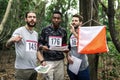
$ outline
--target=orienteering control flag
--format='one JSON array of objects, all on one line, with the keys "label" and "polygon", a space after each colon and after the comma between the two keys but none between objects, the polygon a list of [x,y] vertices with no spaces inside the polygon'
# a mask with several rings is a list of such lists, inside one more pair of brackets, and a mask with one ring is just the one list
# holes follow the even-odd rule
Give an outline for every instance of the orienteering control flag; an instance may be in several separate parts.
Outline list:
[{"label": "orienteering control flag", "polygon": [[108,52],[107,42],[106,37],[106,27],[104,26],[92,26],[90,27],[80,27],[78,33],[78,37],[79,35],[78,40],[78,53],[85,54],[93,54],[105,52]]}]

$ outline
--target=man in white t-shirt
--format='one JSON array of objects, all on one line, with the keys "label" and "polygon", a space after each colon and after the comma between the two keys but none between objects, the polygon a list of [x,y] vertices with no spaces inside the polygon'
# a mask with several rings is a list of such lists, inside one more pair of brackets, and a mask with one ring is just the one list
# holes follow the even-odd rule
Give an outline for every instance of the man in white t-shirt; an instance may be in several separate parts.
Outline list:
[{"label": "man in white t-shirt", "polygon": [[27,12],[25,18],[26,25],[18,28],[14,31],[11,38],[7,41],[6,46],[6,47],[10,47],[14,42],[15,44],[16,57],[15,62],[15,72],[16,70],[15,76],[15,80],[37,80],[37,72],[33,69],[37,66],[36,61],[37,63],[37,58],[41,61],[43,60],[42,56],[38,53],[37,54],[38,38],[38,33],[32,29],[35,27],[36,23],[36,16],[35,12],[31,11],[29,12]]},{"label": "man in white t-shirt", "polygon": [[[69,55],[67,56],[68,62],[67,72],[69,76],[70,80],[90,80],[89,65],[88,58],[86,54],[82,54],[77,52],[77,48],[78,44],[77,46],[78,34],[78,30],[80,26],[81,28],[82,22],[82,18],[83,20],[82,16],[81,16],[77,14],[76,14],[72,16],[72,21],[70,26],[70,30],[71,34],[69,38],[69,48],[70,52],[69,50]],[[74,58],[77,58],[81,64],[79,65],[78,72],[73,72],[75,71],[71,70],[69,65],[74,64],[76,62]],[[78,66],[77,64],[76,66]]]}]

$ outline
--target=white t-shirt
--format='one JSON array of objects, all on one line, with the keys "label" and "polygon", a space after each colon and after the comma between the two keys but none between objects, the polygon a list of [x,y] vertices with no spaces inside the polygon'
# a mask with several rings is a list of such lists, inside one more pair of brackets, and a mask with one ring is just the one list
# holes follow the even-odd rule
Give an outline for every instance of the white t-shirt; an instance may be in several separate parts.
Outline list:
[{"label": "white t-shirt", "polygon": [[77,38],[74,38],[76,37],[72,34],[70,38],[70,44],[71,48],[70,53],[71,55],[76,57],[82,60],[81,65],[79,69],[80,71],[84,70],[88,67],[89,63],[88,62],[88,58],[86,54],[82,54],[78,53],[77,48]]},{"label": "white t-shirt", "polygon": [[35,31],[34,30],[31,34],[25,27],[21,27],[17,29],[16,29],[13,34],[12,36],[20,35],[22,38],[22,40],[18,42],[15,43],[16,57],[15,64],[15,68],[18,69],[32,69],[36,67],[37,55],[36,56],[37,51],[38,37],[38,33]]}]

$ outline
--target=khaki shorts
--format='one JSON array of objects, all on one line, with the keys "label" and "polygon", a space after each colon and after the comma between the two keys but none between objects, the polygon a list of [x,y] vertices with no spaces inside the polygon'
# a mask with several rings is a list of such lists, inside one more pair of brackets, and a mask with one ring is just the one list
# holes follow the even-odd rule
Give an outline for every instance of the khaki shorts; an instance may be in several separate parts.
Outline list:
[{"label": "khaki shorts", "polygon": [[37,80],[37,72],[33,69],[16,69],[15,72],[16,70],[15,75],[15,80]]},{"label": "khaki shorts", "polygon": [[43,75],[45,78],[45,80],[64,80],[64,60],[61,60],[57,61],[46,61],[47,64],[52,64],[52,67],[47,74],[43,74]]}]

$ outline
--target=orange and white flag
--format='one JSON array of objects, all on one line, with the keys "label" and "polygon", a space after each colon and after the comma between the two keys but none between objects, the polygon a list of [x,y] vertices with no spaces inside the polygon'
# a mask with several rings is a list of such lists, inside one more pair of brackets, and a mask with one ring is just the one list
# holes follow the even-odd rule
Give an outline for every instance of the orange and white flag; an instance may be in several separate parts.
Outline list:
[{"label": "orange and white flag", "polygon": [[85,54],[95,54],[99,53],[108,52],[107,42],[106,37],[106,27],[104,26],[93,26],[89,27],[80,27],[78,33],[79,34],[78,41],[78,53]]}]

